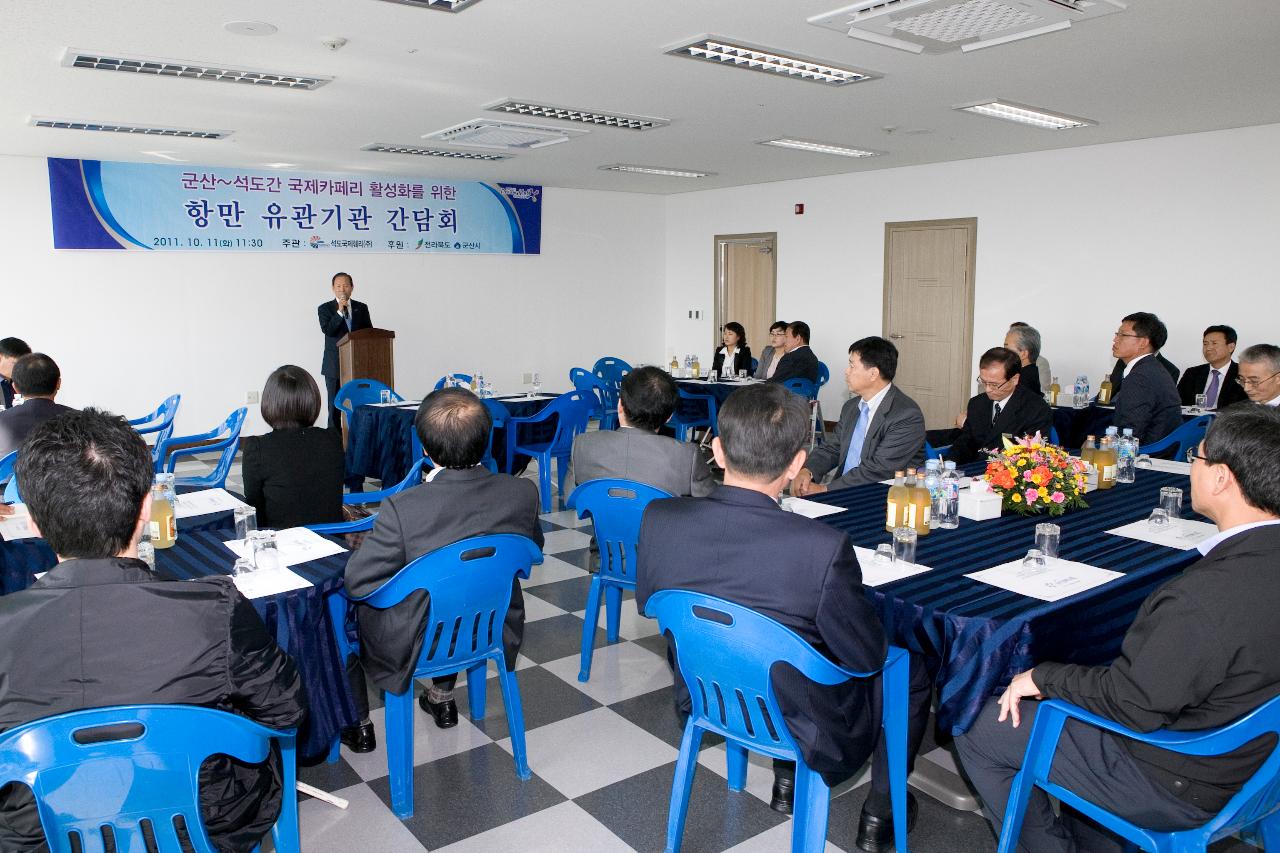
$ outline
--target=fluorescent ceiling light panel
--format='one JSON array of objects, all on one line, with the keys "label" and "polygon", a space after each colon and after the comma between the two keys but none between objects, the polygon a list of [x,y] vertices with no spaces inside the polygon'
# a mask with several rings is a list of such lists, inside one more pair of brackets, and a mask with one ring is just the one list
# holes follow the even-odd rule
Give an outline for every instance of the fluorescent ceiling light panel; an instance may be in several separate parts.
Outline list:
[{"label": "fluorescent ceiling light panel", "polygon": [[615,164],[599,167],[601,170],[686,178],[701,178],[715,174],[710,172],[662,167],[653,167],[629,164]]},{"label": "fluorescent ceiling light panel", "polygon": [[667,126],[671,123],[668,119],[563,107],[512,99],[507,99],[484,107],[486,110],[545,118],[549,118],[600,126],[612,127],[640,131]]},{"label": "fluorescent ceiling light panel", "polygon": [[30,125],[36,127],[92,131],[112,132],[138,135],[201,139],[222,139],[231,135],[232,131],[208,130],[201,130],[182,128],[141,126],[116,123],[80,121],[40,117],[32,117],[29,121]]},{"label": "fluorescent ceiling light panel", "polygon": [[764,145],[832,155],[856,158],[863,158],[883,155],[885,152],[862,149],[808,140],[781,137],[762,141],[758,144]]},{"label": "fluorescent ceiling light panel", "polygon": [[313,75],[305,75],[246,69],[227,68],[180,60],[114,56],[68,48],[64,55],[62,65],[68,67],[132,73],[142,75],[220,81],[278,88],[312,90],[331,82],[332,78]]},{"label": "fluorescent ceiling light panel", "polygon": [[724,39],[714,36],[709,36],[668,50],[668,54],[749,70],[765,72],[827,85],[840,86],[880,78],[879,74],[861,69],[839,66],[827,62]]},{"label": "fluorescent ceiling light panel", "polygon": [[589,133],[586,129],[559,127],[552,127],[495,119],[480,118],[422,136],[426,140],[455,145],[517,151],[535,149],[565,142],[573,137]]},{"label": "fluorescent ceiling light panel", "polygon": [[1096,121],[1064,114],[1048,112],[1039,108],[996,99],[955,107],[960,111],[965,111],[988,117],[995,118],[1045,129],[1056,130],[1070,129],[1097,125]]},{"label": "fluorescent ceiling light panel", "polygon": [[494,161],[511,159],[511,155],[506,154],[471,151],[463,151],[407,145],[400,145],[380,143],[375,143],[365,146],[360,150],[383,153],[403,154],[469,160]]},{"label": "fluorescent ceiling light panel", "polygon": [[385,0],[391,2],[399,4],[448,12],[458,12],[476,4],[480,0]]}]

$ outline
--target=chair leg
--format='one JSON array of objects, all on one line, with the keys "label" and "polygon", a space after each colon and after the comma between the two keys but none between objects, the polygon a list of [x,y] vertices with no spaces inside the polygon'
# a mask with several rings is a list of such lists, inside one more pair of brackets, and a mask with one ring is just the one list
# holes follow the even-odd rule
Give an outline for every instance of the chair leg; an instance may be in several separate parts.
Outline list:
[{"label": "chair leg", "polygon": [[498,675],[503,694],[505,708],[517,776],[523,780],[531,779],[531,772],[527,764],[525,737],[525,728],[520,693],[515,673],[506,670],[504,662],[498,660]]},{"label": "chair leg", "polygon": [[298,818],[298,797],[296,787],[296,740],[292,737],[280,739],[282,770],[283,768],[281,811],[276,823],[271,830],[276,853],[300,853],[300,838]]},{"label": "chair leg", "polygon": [[746,747],[726,741],[727,774],[728,786],[731,791],[741,791],[745,786],[748,764],[748,756]]},{"label": "chair leg", "polygon": [[392,804],[392,810],[401,820],[411,818],[414,812],[413,791],[413,689],[412,682],[404,694],[385,693],[384,719]]},{"label": "chair leg", "polygon": [[467,670],[468,695],[470,716],[473,721],[480,721],[484,718],[486,709],[487,663],[481,663]]},{"label": "chair leg", "polygon": [[559,497],[558,508],[561,510],[565,509],[565,491],[564,487],[570,461],[570,456],[562,456],[556,459],[556,463],[558,482],[558,493]]},{"label": "chair leg", "polygon": [[679,853],[687,814],[687,809],[697,763],[698,751],[703,731],[690,720],[686,724],[673,779],[668,821],[665,853]]},{"label": "chair leg", "polygon": [[592,579],[589,589],[588,598],[584,615],[584,622],[580,658],[580,671],[578,677],[579,682],[589,681],[594,649],[594,633],[598,625],[600,612],[602,583],[598,572]]},{"label": "chair leg", "polygon": [[[798,760],[796,767],[794,813],[792,836],[792,853],[821,853],[825,850],[830,800],[830,791],[819,774],[806,766]],[[908,853],[904,842],[896,842],[899,853]]]},{"label": "chair leg", "polygon": [[615,585],[611,584],[605,586],[607,630],[607,641],[611,643],[618,641],[619,635],[620,614],[622,602],[622,588]]},{"label": "chair leg", "polygon": [[894,840],[898,853],[907,853],[907,739],[907,710],[909,690],[909,658],[905,654],[885,669],[882,677],[884,694],[883,709],[883,734],[885,738],[894,828]]},{"label": "chair leg", "polygon": [[551,512],[551,472],[552,456],[547,453],[538,456],[539,472],[539,480],[541,500],[541,513]]},{"label": "chair leg", "polygon": [[326,759],[326,763],[332,764],[337,762],[340,756],[340,749],[341,741],[340,736],[335,736],[333,740],[328,754]]}]

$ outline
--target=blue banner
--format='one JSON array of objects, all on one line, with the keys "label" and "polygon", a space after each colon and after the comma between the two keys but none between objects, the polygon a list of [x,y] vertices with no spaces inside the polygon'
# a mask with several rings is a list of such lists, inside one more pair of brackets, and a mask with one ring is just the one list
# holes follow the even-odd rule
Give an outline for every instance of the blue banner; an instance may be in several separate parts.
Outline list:
[{"label": "blue banner", "polygon": [[394,176],[340,175],[48,158],[54,249],[119,249],[165,251],[329,251],[539,254],[542,186],[497,183],[432,181]]}]

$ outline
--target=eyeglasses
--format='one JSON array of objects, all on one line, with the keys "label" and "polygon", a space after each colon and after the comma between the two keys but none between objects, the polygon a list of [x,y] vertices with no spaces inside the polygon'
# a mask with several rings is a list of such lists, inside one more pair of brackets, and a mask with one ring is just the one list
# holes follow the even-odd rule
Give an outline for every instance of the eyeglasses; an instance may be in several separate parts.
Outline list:
[{"label": "eyeglasses", "polygon": [[1010,382],[1013,377],[1011,377],[1000,383],[993,383],[984,381],[980,376],[974,380],[979,387],[983,388],[990,391],[998,391]]},{"label": "eyeglasses", "polygon": [[1186,461],[1190,464],[1194,464],[1194,460],[1198,459],[1207,464],[1211,464],[1208,458],[1196,452],[1196,448],[1192,447],[1186,451]]},{"label": "eyeglasses", "polygon": [[1245,388],[1257,387],[1262,384],[1269,381],[1277,376],[1280,376],[1280,371],[1262,379],[1249,378],[1237,376],[1235,381],[1240,385]]},{"label": "eyeglasses", "polygon": [[1146,336],[1134,333],[1127,333],[1120,331],[1115,332],[1113,337],[1133,337],[1137,338],[1144,337]]}]

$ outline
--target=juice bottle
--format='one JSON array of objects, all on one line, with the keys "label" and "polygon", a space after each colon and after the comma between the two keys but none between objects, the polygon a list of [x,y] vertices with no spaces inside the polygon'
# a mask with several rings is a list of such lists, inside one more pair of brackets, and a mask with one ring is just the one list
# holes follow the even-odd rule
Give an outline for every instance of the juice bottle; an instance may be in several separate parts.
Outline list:
[{"label": "juice bottle", "polygon": [[1098,489],[1111,489],[1116,483],[1117,464],[1118,460],[1114,444],[1110,436],[1104,436],[1092,460],[1098,471]]},{"label": "juice bottle", "polygon": [[166,549],[172,547],[176,541],[176,518],[172,501],[165,493],[165,486],[156,483],[152,490],[151,516],[149,533],[152,545],[157,549]]},{"label": "juice bottle", "polygon": [[904,471],[895,471],[895,484],[889,489],[887,501],[886,524],[886,530],[891,532],[896,528],[903,525],[902,520],[903,508],[907,503],[908,494],[904,482]]},{"label": "juice bottle", "polygon": [[1112,390],[1112,384],[1109,378],[1105,378],[1099,386],[1098,399],[1098,405],[1110,405],[1113,391]]},{"label": "juice bottle", "polygon": [[1052,383],[1049,389],[1049,404],[1052,406],[1058,406],[1058,399],[1061,392],[1061,387],[1058,379],[1056,376],[1052,378]]},{"label": "juice bottle", "polygon": [[692,378],[699,378],[701,374],[700,373],[700,364],[698,358],[699,357],[694,354],[692,364]]},{"label": "juice bottle", "polygon": [[921,485],[914,475],[914,471],[909,468],[907,478],[907,487],[910,492],[908,499],[908,523],[904,526],[912,526],[916,531],[919,538],[929,534],[932,503],[932,498],[928,489]]}]

